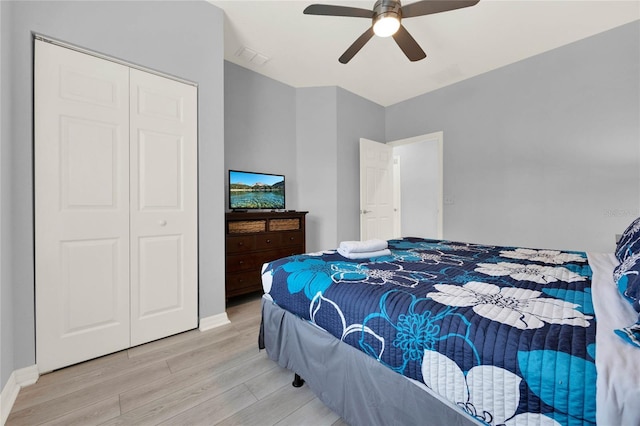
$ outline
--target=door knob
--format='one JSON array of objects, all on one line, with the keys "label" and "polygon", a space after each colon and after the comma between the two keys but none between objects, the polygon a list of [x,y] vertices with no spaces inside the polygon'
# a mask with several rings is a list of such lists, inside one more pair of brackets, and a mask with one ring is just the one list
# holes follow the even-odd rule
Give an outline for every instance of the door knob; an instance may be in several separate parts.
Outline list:
[{"label": "door knob", "polygon": [[163,227],[167,225],[167,221],[165,220],[159,220],[158,223],[158,225]]}]

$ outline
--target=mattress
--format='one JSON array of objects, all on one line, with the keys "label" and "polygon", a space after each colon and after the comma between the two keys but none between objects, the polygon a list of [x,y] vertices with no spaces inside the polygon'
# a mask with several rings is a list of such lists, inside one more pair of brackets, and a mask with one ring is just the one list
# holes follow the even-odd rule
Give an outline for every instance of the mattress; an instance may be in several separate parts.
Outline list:
[{"label": "mattress", "polygon": [[468,416],[485,424],[534,424],[587,425],[596,423],[596,324],[592,299],[592,271],[586,253],[496,246],[413,238],[389,240],[390,255],[370,259],[350,260],[333,251],[293,256],[268,263],[263,269],[263,285],[266,294],[275,304],[325,331],[395,372],[432,390]]}]

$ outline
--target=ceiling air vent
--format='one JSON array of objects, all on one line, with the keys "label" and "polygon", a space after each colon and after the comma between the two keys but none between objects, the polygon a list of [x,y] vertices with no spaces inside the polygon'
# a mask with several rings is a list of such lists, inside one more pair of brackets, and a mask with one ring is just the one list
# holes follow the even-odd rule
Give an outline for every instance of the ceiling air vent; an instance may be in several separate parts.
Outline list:
[{"label": "ceiling air vent", "polygon": [[240,57],[249,62],[255,65],[261,66],[265,64],[270,58],[255,51],[246,47],[242,47],[236,52],[236,56]]}]

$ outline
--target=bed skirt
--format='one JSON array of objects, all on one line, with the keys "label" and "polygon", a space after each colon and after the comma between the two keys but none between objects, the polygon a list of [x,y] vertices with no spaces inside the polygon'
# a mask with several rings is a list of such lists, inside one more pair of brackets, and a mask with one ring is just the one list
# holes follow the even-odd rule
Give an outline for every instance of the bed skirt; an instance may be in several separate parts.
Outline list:
[{"label": "bed skirt", "polygon": [[262,321],[259,340],[260,349],[265,348],[270,359],[301,376],[319,399],[351,425],[445,425],[456,426],[479,425],[475,420],[429,390],[421,387],[403,376],[382,365],[371,357],[340,341],[325,331],[284,310],[264,296],[262,302]]}]

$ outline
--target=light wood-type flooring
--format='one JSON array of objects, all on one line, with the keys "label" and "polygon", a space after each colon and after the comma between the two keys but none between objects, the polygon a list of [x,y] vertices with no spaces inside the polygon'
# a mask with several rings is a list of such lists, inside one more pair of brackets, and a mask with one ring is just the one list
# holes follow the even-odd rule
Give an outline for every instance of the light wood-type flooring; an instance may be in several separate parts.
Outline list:
[{"label": "light wood-type flooring", "polygon": [[227,308],[227,313],[231,323],[205,332],[194,330],[42,375],[36,384],[21,389],[6,425],[184,425],[347,425],[337,415],[325,406],[306,386],[295,388],[290,385],[294,374],[268,359],[265,351],[258,351],[257,342],[260,320],[260,297],[254,296]]}]

